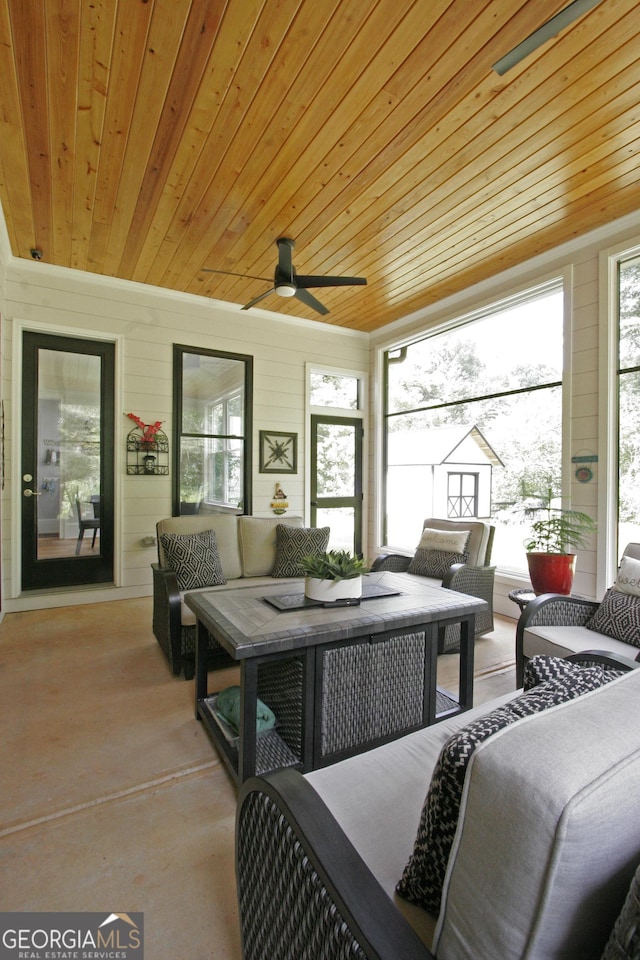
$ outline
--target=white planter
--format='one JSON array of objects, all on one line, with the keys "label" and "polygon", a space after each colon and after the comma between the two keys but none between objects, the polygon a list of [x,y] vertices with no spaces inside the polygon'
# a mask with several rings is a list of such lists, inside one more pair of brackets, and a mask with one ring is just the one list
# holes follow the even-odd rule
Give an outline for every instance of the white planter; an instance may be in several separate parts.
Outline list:
[{"label": "white planter", "polygon": [[325,603],[340,600],[361,598],[362,593],[362,577],[338,580],[331,580],[305,577],[305,597]]}]

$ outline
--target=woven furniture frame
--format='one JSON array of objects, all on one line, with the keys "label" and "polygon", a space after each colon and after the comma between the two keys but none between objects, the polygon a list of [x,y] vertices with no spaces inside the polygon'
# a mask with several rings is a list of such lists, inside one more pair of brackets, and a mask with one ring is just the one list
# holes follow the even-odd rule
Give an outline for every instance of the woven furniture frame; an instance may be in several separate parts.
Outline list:
[{"label": "woven furniture frame", "polygon": [[433,960],[432,955],[394,908],[313,789],[295,771],[279,770],[264,777],[247,780],[240,793],[236,821],[236,869],[240,914],[243,960],[398,960]]},{"label": "woven furniture frame", "polygon": [[[379,884],[321,798],[306,779],[296,770],[281,770],[247,780],[240,789],[236,817],[236,868],[243,960],[430,960],[437,960],[420,939]],[[636,876],[603,960],[629,960],[637,955],[640,914],[639,900],[640,876]],[[566,658],[579,663],[601,663],[623,671],[640,669],[639,664],[598,651],[587,651]]]},{"label": "woven furniture frame", "polygon": [[[493,593],[496,567],[489,566],[495,533],[495,527],[490,525],[484,555],[478,558],[482,562],[478,564],[453,564],[442,580],[443,587],[477,597],[486,601],[488,605],[487,610],[476,615],[475,632],[476,637],[492,631],[494,627],[493,612]],[[406,572],[411,564],[412,557],[400,554],[381,554],[375,559],[371,570],[384,570],[392,572]],[[438,637],[438,653],[456,653],[460,647],[460,627],[456,623],[443,629]],[[424,524],[428,525],[430,521],[426,520]]]},{"label": "woven furniture frame", "polygon": [[[383,642],[350,644],[322,651],[321,756],[325,756],[347,750],[361,743],[387,737],[399,731],[421,726],[424,720],[423,707],[426,680],[425,675],[428,646],[424,630],[391,637]],[[354,696],[356,677],[358,693]]]},{"label": "woven furniture frame", "polygon": [[[525,661],[523,650],[524,631],[529,627],[540,626],[584,626],[599,606],[598,602],[584,600],[574,597],[555,595],[543,595],[527,605],[519,618],[516,630],[516,683],[519,687],[523,680]],[[598,639],[594,633],[594,642]]]},{"label": "woven furniture frame", "polygon": [[[153,583],[153,617],[152,626],[153,632],[170,665],[173,675],[178,677],[183,671],[185,680],[193,679],[195,671],[196,625],[182,626],[181,621],[181,612],[180,597],[175,572],[160,568],[158,563],[152,565]],[[210,669],[220,669],[232,665],[233,661],[215,639],[209,635],[209,659]]]}]

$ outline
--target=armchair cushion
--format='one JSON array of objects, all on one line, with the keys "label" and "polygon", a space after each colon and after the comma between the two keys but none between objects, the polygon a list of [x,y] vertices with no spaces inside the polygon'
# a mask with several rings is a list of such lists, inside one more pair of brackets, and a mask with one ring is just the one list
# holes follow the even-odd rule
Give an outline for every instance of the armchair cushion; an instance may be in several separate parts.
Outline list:
[{"label": "armchair cushion", "polygon": [[640,647],[640,597],[619,592],[614,588],[610,588],[606,593],[600,605],[585,626],[590,630],[600,633],[636,647]]},{"label": "armchair cushion", "polygon": [[303,572],[300,565],[302,558],[309,555],[319,555],[327,551],[329,541],[330,527],[314,528],[296,528],[281,523],[276,526],[276,560],[272,575],[275,578],[287,578],[303,576]]},{"label": "armchair cushion", "polygon": [[448,572],[452,565],[467,562],[469,557],[466,550],[471,534],[471,530],[443,530],[424,527],[419,544],[408,568],[408,572],[415,575],[438,578],[443,578]]},{"label": "armchair cushion", "polygon": [[453,553],[442,550],[430,550],[418,548],[408,567],[408,573],[422,576],[443,579],[454,564],[466,563],[469,555],[465,553]]},{"label": "armchair cushion", "polygon": [[[277,528],[283,521],[278,517],[269,517],[239,516],[237,520],[237,536],[241,560],[242,578],[263,577],[273,575],[273,571],[276,560],[277,546]],[[288,527],[303,527],[303,521],[301,517],[292,516],[287,518],[286,523]]]},{"label": "armchair cushion", "polygon": [[539,684],[454,733],[444,746],[434,769],[429,789],[423,806],[413,852],[396,889],[399,895],[435,914],[439,912],[447,866],[456,832],[467,766],[476,748],[494,734],[526,716],[541,712],[603,686],[616,676],[601,669],[571,664],[572,670],[565,676],[558,676]]},{"label": "armchair cushion", "polygon": [[[489,564],[491,552],[493,529],[487,522],[471,519],[460,521],[445,520],[436,518],[426,518],[423,523],[423,528],[440,532],[461,532],[469,535],[468,540],[463,546],[463,550],[453,550],[453,552],[466,552],[468,556],[468,561],[471,565],[482,566]],[[438,549],[445,549],[441,544]]]},{"label": "armchair cushion", "polygon": [[627,556],[623,556],[614,586],[615,590],[624,594],[640,596],[640,560]]},{"label": "armchair cushion", "polygon": [[426,527],[424,527],[421,536],[418,549],[429,551],[443,551],[461,554],[466,550],[471,533],[471,530],[451,530],[449,531]]},{"label": "armchair cushion", "polygon": [[161,541],[168,567],[175,572],[179,590],[183,591],[225,584],[226,580],[224,576],[218,551],[215,532],[210,529],[202,532],[182,535],[165,533],[161,534]]}]

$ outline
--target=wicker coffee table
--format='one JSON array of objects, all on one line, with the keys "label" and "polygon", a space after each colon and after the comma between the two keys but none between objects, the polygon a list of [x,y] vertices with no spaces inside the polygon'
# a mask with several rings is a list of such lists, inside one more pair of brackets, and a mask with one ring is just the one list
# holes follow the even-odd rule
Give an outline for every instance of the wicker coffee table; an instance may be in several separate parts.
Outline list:
[{"label": "wicker coffee table", "polygon": [[[235,778],[241,783],[250,776],[283,766],[296,766],[305,772],[350,756],[472,706],[474,622],[476,613],[486,609],[486,601],[439,587],[435,587],[410,574],[382,572],[366,577],[368,590],[378,585],[387,595],[361,601],[359,606],[288,608],[278,609],[273,600],[303,593],[303,581],[187,594],[186,601],[197,619],[195,710]],[[241,666],[240,732],[235,736],[221,723],[216,711],[216,693],[208,691],[207,646],[209,632]],[[436,688],[438,632],[451,623],[461,623],[460,679],[456,697]],[[256,702],[260,697],[276,714],[277,729],[256,737]]]}]

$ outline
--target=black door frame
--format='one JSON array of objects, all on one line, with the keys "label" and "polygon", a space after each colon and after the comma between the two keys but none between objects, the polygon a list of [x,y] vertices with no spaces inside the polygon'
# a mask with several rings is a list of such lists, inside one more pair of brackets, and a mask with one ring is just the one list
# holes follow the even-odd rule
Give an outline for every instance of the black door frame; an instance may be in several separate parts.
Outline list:
[{"label": "black door frame", "polygon": [[[115,344],[110,341],[64,336],[25,330],[22,335],[22,412],[20,489],[22,553],[21,560],[21,590],[26,591],[110,582],[114,581],[114,495],[115,361]],[[33,497],[24,497],[23,490],[34,485],[23,480],[24,475],[37,476],[38,422],[38,353],[40,349],[99,356],[101,360],[100,403],[101,414],[100,425],[101,472],[100,481],[100,514],[101,522],[99,555],[93,556],[69,556],[52,559],[38,559],[37,512]]]},{"label": "black door frame", "polygon": [[[364,430],[362,418],[356,417],[346,417],[317,414],[311,414],[311,427],[310,450],[311,457],[310,472],[310,490],[311,524],[315,526],[318,508],[327,508],[354,507],[354,552],[358,555],[362,555],[363,543],[363,446]],[[335,424],[355,427],[354,495],[350,497],[319,497],[317,489],[317,431],[320,424]]]}]

